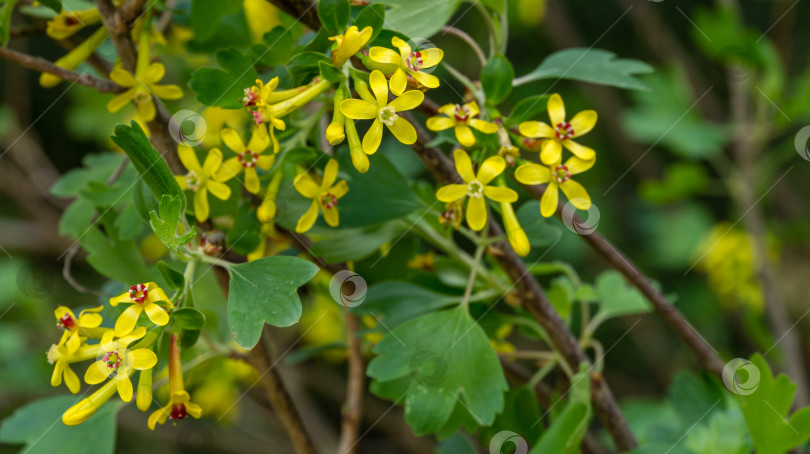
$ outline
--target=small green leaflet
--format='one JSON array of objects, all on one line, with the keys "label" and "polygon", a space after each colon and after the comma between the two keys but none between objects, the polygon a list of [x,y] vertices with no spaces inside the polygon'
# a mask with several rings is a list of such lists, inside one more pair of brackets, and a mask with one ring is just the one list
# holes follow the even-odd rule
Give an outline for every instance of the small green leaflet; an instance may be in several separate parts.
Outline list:
[{"label": "small green leaflet", "polygon": [[581,442],[587,430],[592,413],[590,401],[590,372],[587,364],[581,364],[579,372],[572,377],[570,390],[567,394],[568,401],[562,412],[553,422],[530,452],[530,454],[545,454],[549,453],[574,454],[579,452]]},{"label": "small green leaflet", "polygon": [[652,67],[640,61],[629,59],[616,59],[614,53],[603,50],[592,48],[572,48],[557,52],[545,58],[537,68],[529,73],[515,80],[515,86],[542,79],[568,79],[618,87],[626,89],[647,90],[647,86],[634,76],[638,74],[653,72]]},{"label": "small green leaflet", "polygon": [[157,235],[166,246],[175,251],[192,240],[195,234],[193,230],[189,230],[181,235],[177,236],[177,228],[180,222],[180,218],[184,209],[184,203],[183,196],[175,196],[163,195],[160,202],[159,209],[160,215],[154,211],[150,211],[150,225]]},{"label": "small green leaflet", "polygon": [[241,103],[244,89],[253,86],[258,75],[253,66],[253,60],[238,50],[232,48],[216,52],[216,59],[219,66],[224,69],[202,67],[194,71],[188,84],[190,89],[196,94],[196,99],[203,104],[210,106],[216,106],[231,109],[235,109],[243,107]]},{"label": "small green leaflet", "polygon": [[443,1],[427,0],[372,0],[372,3],[382,3],[388,8],[385,15],[385,28],[405,35],[414,38],[426,39],[437,33],[450,18],[463,0],[447,0]]},{"label": "small green leaflet", "polygon": [[317,10],[318,16],[323,26],[334,35],[342,33],[348,26],[351,20],[351,7],[348,0],[319,0]]},{"label": "small green leaflet", "polygon": [[250,262],[229,266],[230,284],[228,298],[228,327],[235,335],[237,341],[243,348],[252,349],[258,342],[265,322],[272,325],[282,327],[291,326],[299,320],[302,312],[301,302],[297,294],[297,289],[313,278],[319,269],[315,264],[301,258],[286,256],[273,256]]},{"label": "small green leaflet", "polygon": [[599,300],[599,311],[596,316],[603,320],[610,318],[637,313],[645,313],[650,311],[649,303],[643,297],[638,290],[628,285],[620,273],[614,270],[609,270],[602,273],[596,280],[595,287]]},{"label": "small green leaflet", "polygon": [[377,355],[368,366],[368,375],[381,384],[404,379],[408,391],[398,399],[405,405],[405,418],[417,436],[436,432],[447,422],[457,405],[463,405],[482,427],[491,424],[504,405],[504,393],[508,388],[499,361],[484,331],[469,315],[462,306],[452,309],[430,313],[408,321],[393,329],[372,351]]},{"label": "small green leaflet", "polygon": [[497,54],[488,60],[482,70],[480,78],[482,86],[486,96],[487,103],[491,105],[496,105],[505,99],[511,93],[514,76],[514,70],[511,64],[507,58],[501,54]]}]

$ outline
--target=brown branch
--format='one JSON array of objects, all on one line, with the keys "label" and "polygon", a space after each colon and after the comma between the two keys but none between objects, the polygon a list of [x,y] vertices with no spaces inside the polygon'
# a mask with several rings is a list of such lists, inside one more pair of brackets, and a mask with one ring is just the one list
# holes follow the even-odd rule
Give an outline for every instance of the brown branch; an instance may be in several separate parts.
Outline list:
[{"label": "brown branch", "polygon": [[318,30],[321,26],[321,24],[317,14],[317,4],[311,0],[266,0],[268,1],[292,17],[314,30]]},{"label": "brown branch", "polygon": [[20,65],[36,71],[55,75],[66,81],[78,83],[94,89],[102,93],[120,93],[125,89],[112,81],[97,78],[89,74],[84,74],[62,68],[44,59],[38,57],[32,56],[6,48],[0,47],[0,57],[16,63]]},{"label": "brown branch", "polygon": [[143,8],[146,3],[146,0],[127,0],[124,4],[120,6],[116,13],[116,21],[126,28],[141,16]]},{"label": "brown branch", "polygon": [[110,0],[94,0],[101,15],[103,25],[107,29],[112,42],[122,62],[124,68],[133,73],[135,72],[137,58],[134,44],[131,38],[129,29],[121,22],[116,13],[115,8]]}]

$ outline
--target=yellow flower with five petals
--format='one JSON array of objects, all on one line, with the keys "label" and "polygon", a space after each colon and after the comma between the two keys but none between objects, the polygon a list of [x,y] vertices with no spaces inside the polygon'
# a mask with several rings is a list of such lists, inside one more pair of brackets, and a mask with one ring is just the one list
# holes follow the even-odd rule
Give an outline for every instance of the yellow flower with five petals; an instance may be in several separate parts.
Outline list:
[{"label": "yellow flower with five petals", "polygon": [[159,98],[172,100],[182,98],[183,93],[180,87],[176,85],[160,85],[156,84],[164,77],[165,67],[160,63],[153,63],[142,73],[139,68],[135,75],[119,67],[115,68],[110,74],[110,78],[118,84],[129,89],[110,100],[107,106],[108,110],[112,113],[116,112],[123,108],[128,102],[133,101],[136,105],[137,111],[141,120],[148,122],[154,119],[156,112],[154,101],[152,97],[153,94]]},{"label": "yellow flower with five petals", "polygon": [[465,184],[450,184],[442,187],[436,192],[437,199],[445,203],[456,202],[468,196],[466,215],[467,223],[472,230],[479,231],[485,227],[487,220],[487,209],[485,198],[500,202],[512,203],[518,200],[518,195],[513,189],[488,184],[503,172],[506,166],[505,160],[499,156],[493,156],[486,159],[481,165],[476,174],[473,170],[472,163],[469,156],[464,150],[456,149],[454,155],[456,168]]},{"label": "yellow flower with five petals", "polygon": [[157,364],[157,357],[153,351],[147,348],[139,348],[132,350],[128,348],[128,345],[146,335],[146,327],[140,327],[125,336],[115,339],[113,331],[107,331],[100,341],[102,355],[100,359],[89,366],[85,374],[85,381],[92,385],[101,383],[109,377],[114,382],[120,397],[124,402],[130,402],[133,396],[133,387],[130,377],[136,370],[149,370]]},{"label": "yellow flower with five petals", "polygon": [[330,159],[326,166],[320,185],[306,172],[297,175],[294,181],[294,186],[299,193],[312,200],[310,208],[299,220],[296,227],[296,232],[304,233],[310,229],[317,219],[319,208],[323,213],[324,219],[328,225],[335,227],[339,225],[338,200],[348,192],[348,185],[344,179],[335,184],[338,174],[338,164],[336,160]]},{"label": "yellow flower with five petals", "polygon": [[595,151],[572,140],[582,136],[593,129],[597,121],[597,113],[593,110],[580,111],[567,123],[564,103],[560,95],[556,93],[550,96],[547,106],[550,119],[553,127],[543,122],[535,121],[522,122],[519,126],[519,131],[525,137],[537,139],[545,139],[542,145],[540,156],[541,161],[547,165],[554,165],[561,162],[562,147],[566,148],[579,158],[583,160],[591,160],[595,158]]},{"label": "yellow flower with five petals", "polygon": [[366,26],[361,32],[357,26],[351,25],[344,34],[327,38],[336,43],[336,47],[332,52],[332,59],[333,65],[339,68],[349,59],[359,51],[369,40],[373,34],[373,30],[371,26]]},{"label": "yellow flower with five petals", "polygon": [[547,184],[546,189],[541,199],[541,214],[545,217],[551,217],[558,209],[559,189],[563,192],[569,200],[577,209],[586,210],[590,208],[591,204],[590,196],[581,184],[571,179],[572,176],[583,172],[591,168],[595,162],[595,158],[588,161],[575,156],[570,158],[565,162],[550,167],[533,163],[524,164],[516,169],[515,177],[520,183],[528,185]]},{"label": "yellow flower with five petals", "polygon": [[231,195],[231,189],[223,181],[215,178],[222,165],[222,152],[216,148],[211,150],[207,156],[202,167],[193,149],[185,144],[178,147],[178,154],[182,162],[188,171],[187,175],[175,175],[175,179],[183,190],[191,190],[195,193],[193,198],[195,217],[200,223],[208,219],[210,209],[208,198],[209,191],[216,197],[222,200],[227,200]]},{"label": "yellow flower with five petals", "polygon": [[260,182],[256,167],[268,171],[272,166],[276,157],[272,154],[268,155],[262,154],[269,147],[270,141],[267,131],[263,126],[259,126],[252,134],[250,140],[246,146],[237,132],[233,129],[227,128],[222,130],[221,135],[222,141],[237,155],[225,161],[215,175],[215,180],[226,181],[244,171],[245,178],[244,183],[246,189],[253,194],[257,194],[260,189]]},{"label": "yellow flower with five petals", "polygon": [[115,324],[114,333],[117,337],[122,337],[132,332],[142,312],[145,312],[150,321],[159,326],[165,326],[169,320],[169,316],[165,309],[158,305],[159,302],[165,303],[172,310],[173,305],[168,297],[162,289],[154,282],[148,282],[134,285],[126,292],[109,300],[111,306],[116,306],[121,303],[127,303],[132,304],[119,317]]},{"label": "yellow flower with five petals", "polygon": [[438,88],[440,79],[423,70],[436,66],[443,59],[443,50],[436,48],[432,48],[414,51],[408,43],[397,37],[392,37],[392,44],[399,49],[399,54],[395,51],[387,48],[376,46],[369,49],[369,58],[373,61],[380,64],[378,69],[387,74],[392,74],[390,85],[393,93],[398,96],[404,92],[407,85],[408,74],[422,85],[428,88]]},{"label": "yellow flower with five petals", "polygon": [[437,116],[429,118],[426,124],[428,128],[433,131],[442,131],[450,128],[454,128],[455,135],[460,144],[465,147],[472,147],[476,142],[475,136],[470,128],[474,128],[483,133],[488,134],[492,134],[498,131],[497,125],[493,123],[472,117],[480,115],[480,110],[476,102],[472,102],[463,105],[455,104],[449,104],[442,106],[438,111],[445,116]]},{"label": "yellow flower with five petals", "polygon": [[413,90],[402,93],[392,101],[388,103],[388,84],[383,73],[375,69],[369,77],[369,85],[376,99],[376,103],[369,100],[355,99],[347,99],[341,102],[340,107],[342,114],[351,119],[374,119],[373,123],[362,140],[363,151],[369,155],[375,153],[379,147],[382,139],[383,125],[387,127],[401,143],[408,145],[415,143],[417,136],[414,127],[396,113],[416,108],[424,99],[424,95],[421,91]]},{"label": "yellow flower with five petals", "polygon": [[57,319],[57,328],[66,330],[65,331],[58,345],[66,345],[68,353],[72,354],[76,352],[81,345],[82,339],[87,337],[91,334],[86,330],[98,328],[103,321],[102,317],[97,313],[103,309],[103,305],[95,308],[83,310],[78,317],[66,306],[60,306],[55,309],[55,315]]},{"label": "yellow flower with five petals", "polygon": [[97,357],[100,350],[99,345],[82,345],[77,350],[72,353],[68,352],[67,345],[51,345],[47,355],[47,359],[50,364],[55,364],[51,379],[51,385],[54,387],[61,385],[63,378],[67,386],[71,393],[75,394],[80,390],[81,383],[76,373],[71,369],[70,364],[89,360]]}]

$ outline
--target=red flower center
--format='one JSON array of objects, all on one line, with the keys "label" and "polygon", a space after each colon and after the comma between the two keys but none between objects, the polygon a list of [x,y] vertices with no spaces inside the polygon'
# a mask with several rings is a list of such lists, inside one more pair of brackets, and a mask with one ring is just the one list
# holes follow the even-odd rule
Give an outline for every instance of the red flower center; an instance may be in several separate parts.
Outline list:
[{"label": "red flower center", "polygon": [[406,60],[406,64],[408,68],[414,71],[418,72],[424,63],[422,57],[421,52],[415,51],[416,52],[411,52],[409,56]]},{"label": "red flower center", "polygon": [[138,303],[142,303],[147,300],[148,292],[147,288],[145,284],[138,284],[130,287],[129,291],[130,297],[133,301]]},{"label": "red flower center", "polygon": [[120,366],[121,362],[121,358],[117,352],[106,352],[102,358],[102,359],[110,370],[115,370]]},{"label": "red flower center", "polygon": [[252,111],[251,113],[254,119],[254,123],[257,127],[259,126],[265,121],[263,113],[258,111]]},{"label": "red flower center", "polygon": [[69,330],[73,330],[76,329],[76,323],[74,318],[70,314],[66,313],[59,320],[57,325],[59,329],[65,328]]},{"label": "red flower center", "polygon": [[238,159],[241,164],[244,168],[250,168],[255,167],[258,158],[257,154],[249,150],[247,150],[242,153],[238,154]]},{"label": "red flower center", "polygon": [[65,24],[69,26],[73,26],[79,24],[79,20],[76,18],[72,16],[67,16],[65,19]]},{"label": "red flower center", "polygon": [[563,165],[559,165],[554,168],[554,177],[558,183],[563,183],[569,180],[571,176],[570,172],[567,166]]},{"label": "red flower center", "polygon": [[174,404],[171,409],[170,418],[174,420],[181,420],[187,418],[187,412],[184,404],[180,403],[181,404]]},{"label": "red flower center", "polygon": [[251,107],[256,105],[256,101],[258,100],[259,96],[256,92],[253,91],[249,88],[245,88],[244,93],[243,102],[246,107]]},{"label": "red flower center", "polygon": [[462,123],[466,123],[470,118],[472,114],[470,108],[466,105],[460,105],[456,104],[454,115],[456,122]]},{"label": "red flower center", "polygon": [[338,201],[337,197],[330,193],[324,193],[321,198],[321,205],[326,209],[332,209],[338,205]]},{"label": "red flower center", "polygon": [[561,140],[569,139],[574,137],[575,132],[572,126],[569,122],[564,122],[562,123],[558,123],[555,128],[557,138]]}]

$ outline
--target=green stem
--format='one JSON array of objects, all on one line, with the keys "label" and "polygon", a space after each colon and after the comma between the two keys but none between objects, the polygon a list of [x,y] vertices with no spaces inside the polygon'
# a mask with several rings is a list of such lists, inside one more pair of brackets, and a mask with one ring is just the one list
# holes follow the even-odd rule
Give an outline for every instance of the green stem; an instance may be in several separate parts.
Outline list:
[{"label": "green stem", "polygon": [[469,306],[470,298],[474,284],[476,275],[484,252],[486,248],[485,246],[479,245],[476,250],[467,284],[461,304],[467,310],[469,310]]}]

